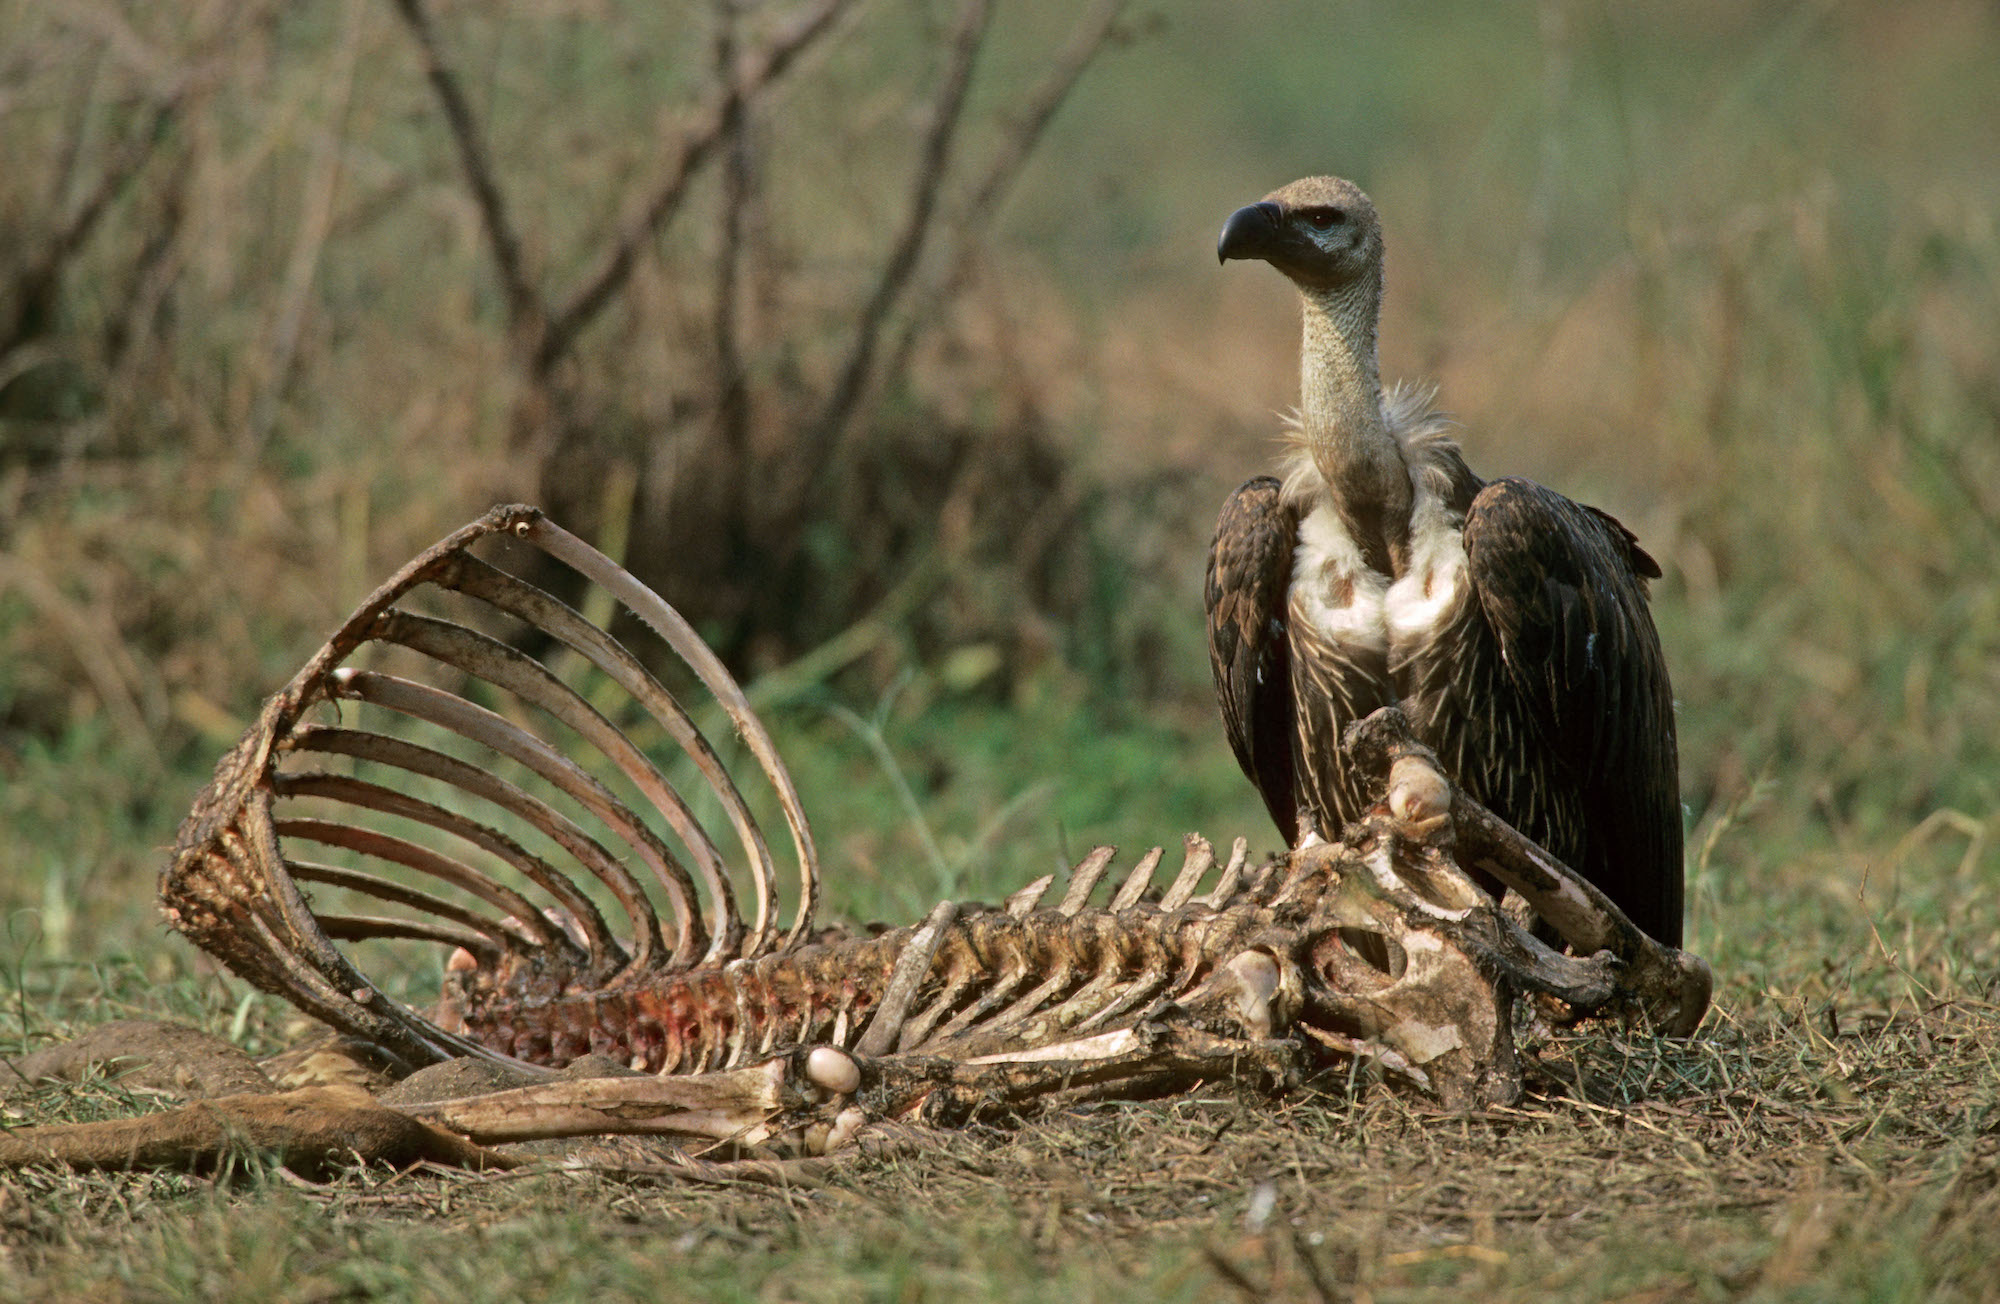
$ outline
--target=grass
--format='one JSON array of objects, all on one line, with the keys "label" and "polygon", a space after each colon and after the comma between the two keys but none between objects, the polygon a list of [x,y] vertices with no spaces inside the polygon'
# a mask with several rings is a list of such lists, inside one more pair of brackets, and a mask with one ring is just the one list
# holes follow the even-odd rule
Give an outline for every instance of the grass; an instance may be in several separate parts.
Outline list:
[{"label": "grass", "polygon": [[[781,1191],[722,1190],[555,1173],[523,1176],[358,1173],[320,1187],[255,1168],[213,1185],[172,1176],[86,1178],[29,1171],[1,1181],[0,1226],[24,1298],[624,1298],[671,1279],[679,1297],[710,1299],[991,1298],[1316,1298],[1454,1298],[1471,1289],[1502,1299],[1992,1299],[1990,1225],[2000,1206],[2000,1110],[1993,1003],[1950,997],[1924,1012],[1816,1003],[1732,984],[1722,1019],[1699,1041],[1671,1045],[1599,1032],[1542,1042],[1530,1063],[1534,1089],[1519,1107],[1471,1117],[1443,1115],[1377,1089],[1329,1085],[1276,1104],[1216,1090],[1161,1103],[1099,1108],[1005,1131],[976,1131],[937,1151],[847,1170],[823,1186]],[[28,1106],[39,1115],[84,1118],[131,1108],[111,1086],[47,1089]]]},{"label": "grass", "polygon": [[[1275,277],[1206,261],[1220,216],[1298,173],[1333,169],[1362,180],[1391,236],[1385,372],[1438,379],[1478,468],[1529,473],[1618,513],[1667,567],[1654,604],[1675,677],[1690,837],[1690,941],[1720,975],[1717,1015],[1687,1046],[1603,1032],[1539,1043],[1520,1109],[1459,1119],[1338,1082],[1281,1102],[1203,1096],[1047,1119],[781,1193],[540,1176],[357,1173],[317,1188],[250,1164],[223,1181],[21,1173],[0,1178],[0,1296],[31,1298],[1134,1298],[1739,1300],[2000,1298],[2000,1026],[2000,597],[1990,574],[2000,539],[2000,177],[1990,147],[2000,23],[1978,3],[1490,7],[1290,4],[1224,12],[1162,0],[1084,81],[985,243],[974,277],[877,410],[883,428],[1059,452],[1080,543],[941,539],[938,583],[899,609],[838,672],[787,683],[770,716],[835,870],[829,910],[904,922],[947,892],[992,897],[1085,845],[1269,834],[1214,729],[1195,615],[1207,526],[1226,486],[1269,463],[1272,412],[1294,392],[1295,317]],[[213,76],[65,273],[47,333],[0,365],[0,1051],[118,1017],[182,1018],[266,1052],[298,1036],[288,1008],[241,990],[154,922],[151,882],[187,801],[253,710],[380,575],[491,501],[530,492],[535,468],[508,440],[513,381],[478,229],[406,38],[386,7],[1,5],[0,132],[0,274],[29,253],[143,113],[145,51],[213,51]],[[566,277],[648,162],[660,111],[702,65],[707,7],[596,18],[531,0],[499,10],[435,6],[469,71],[536,265]],[[770,265],[805,325],[752,311],[756,375],[811,378],[839,353],[831,326],[864,295],[906,185],[911,103],[943,10],[879,0],[768,111]],[[573,377],[610,445],[683,429],[699,393],[712,229],[685,219],[646,254],[629,296],[580,346]],[[973,119],[1028,79],[1068,8],[1012,7],[998,20]],[[153,1103],[100,1081],[7,1097],[6,1123],[106,1116]],[[320,245],[306,200],[331,138],[342,168]],[[814,545],[861,564],[854,535],[828,527]],[[963,503],[912,469],[902,497]],[[1013,513],[1044,481],[986,487]],[[887,594],[919,559],[898,555],[871,581]]]}]

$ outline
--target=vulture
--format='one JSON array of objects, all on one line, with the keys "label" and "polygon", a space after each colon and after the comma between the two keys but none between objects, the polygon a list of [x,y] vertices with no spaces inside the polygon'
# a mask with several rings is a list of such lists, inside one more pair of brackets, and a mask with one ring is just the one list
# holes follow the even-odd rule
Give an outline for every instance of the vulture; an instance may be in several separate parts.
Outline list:
[{"label": "vulture", "polygon": [[1648,581],[1662,572],[1631,532],[1609,515],[1520,477],[1485,481],[1471,471],[1429,391],[1398,385],[1385,391],[1378,373],[1377,330],[1383,287],[1383,235],[1374,205],[1354,183],[1330,176],[1300,179],[1229,215],[1218,239],[1217,258],[1266,261],[1294,283],[1303,305],[1300,408],[1288,426],[1283,476],[1250,479],[1222,507],[1205,584],[1209,648],[1221,713],[1234,754],[1287,838],[1336,837],[1367,800],[1341,746],[1344,728],[1382,706],[1399,706],[1460,787],[1598,886],[1653,938],[1677,947],[1682,937],[1683,839],[1673,705],[1667,669],[1648,607]]}]

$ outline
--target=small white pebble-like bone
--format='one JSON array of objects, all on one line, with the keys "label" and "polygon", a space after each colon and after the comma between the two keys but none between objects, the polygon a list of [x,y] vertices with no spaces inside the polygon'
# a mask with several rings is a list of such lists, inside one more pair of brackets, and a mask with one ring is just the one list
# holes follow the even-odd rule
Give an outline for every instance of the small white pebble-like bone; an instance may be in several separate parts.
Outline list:
[{"label": "small white pebble-like bone", "polygon": [[854,1059],[842,1050],[829,1046],[821,1046],[813,1049],[807,1056],[806,1075],[815,1086],[833,1095],[851,1094],[859,1087],[861,1079],[860,1070]]},{"label": "small white pebble-like bone", "polygon": [[824,1142],[825,1152],[832,1153],[852,1143],[860,1130],[869,1121],[866,1113],[859,1108],[851,1106],[840,1111],[836,1116]]}]

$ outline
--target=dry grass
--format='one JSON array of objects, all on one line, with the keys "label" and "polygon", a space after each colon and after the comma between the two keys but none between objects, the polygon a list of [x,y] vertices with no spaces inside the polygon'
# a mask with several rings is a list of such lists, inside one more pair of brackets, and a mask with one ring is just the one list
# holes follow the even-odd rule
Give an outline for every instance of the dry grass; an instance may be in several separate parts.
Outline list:
[{"label": "dry grass", "polygon": [[[0,1294],[332,1298],[656,1295],[663,1280],[708,1298],[1081,1297],[1994,1299],[2000,790],[2000,385],[2000,177],[1990,143],[2000,24],[1980,3],[1741,6],[1323,6],[1135,6],[1135,41],[1099,61],[981,236],[958,290],[854,425],[853,446],[899,449],[901,478],[832,475],[828,494],[873,533],[821,521],[812,555],[856,575],[803,642],[860,622],[841,669],[784,682],[776,721],[840,877],[835,908],[907,919],[946,885],[975,895],[1026,881],[1066,845],[1262,827],[1215,734],[1193,612],[1212,503],[1270,457],[1271,412],[1293,393],[1294,317],[1276,278],[1207,261],[1216,220],[1291,175],[1333,168],[1368,186],[1392,233],[1386,370],[1440,380],[1478,467],[1531,473],[1619,513],[1668,566],[1656,603],[1679,695],[1695,944],[1724,977],[1718,1021],[1689,1047],[1605,1038],[1544,1045],[1538,1094],[1509,1115],[1445,1120],[1372,1089],[1268,1104],[1207,1097],[1047,1121],[792,1193],[692,1190],[560,1175],[507,1180],[367,1174],[315,1191],[253,1168],[227,1182],[15,1176],[0,1191]],[[186,799],[239,724],[377,577],[491,500],[532,492],[544,472],[518,443],[523,386],[486,240],[407,34],[388,4],[0,4],[0,813],[7,1043],[126,1013],[187,1018],[265,1050],[285,1041],[285,1012],[239,994],[150,924],[150,881]],[[955,5],[873,0],[786,85],[761,125],[766,196],[745,234],[739,359],[767,388],[748,435],[776,457],[832,378],[897,232]],[[525,1],[499,9],[435,2],[436,22],[463,64],[539,286],[574,285],[712,62],[710,10]],[[583,497],[713,429],[717,178],[707,175],[558,378],[609,460],[575,473]],[[964,159],[984,161],[1075,17],[1067,6],[1001,11],[969,90]],[[27,1117],[78,1117],[140,1104],[101,1084],[13,1103]],[[49,298],[15,292],[105,193]],[[1032,525],[1010,543],[967,526],[979,506]],[[957,274],[948,241],[918,263],[920,292]]]},{"label": "dry grass", "polygon": [[[1599,1032],[1541,1041],[1531,1061],[1531,1092],[1519,1107],[1471,1116],[1442,1114],[1375,1087],[1331,1082],[1281,1102],[1238,1098],[1225,1087],[1153,1104],[1105,1107],[1012,1129],[976,1131],[931,1154],[857,1164],[819,1185],[777,1190],[602,1179],[585,1172],[356,1174],[319,1187],[255,1164],[214,1186],[171,1176],[85,1178],[30,1172],[0,1182],[0,1240],[17,1283],[50,1282],[49,1298],[254,1298],[592,1297],[634,1295],[665,1274],[696,1298],[1035,1297],[1060,1289],[1082,1297],[1424,1299],[1478,1290],[1497,1298],[1994,1299],[1990,1226],[2000,1210],[2000,1006],[1964,997],[1917,1012],[1813,1009],[1773,992],[1730,1005],[1704,1038],[1676,1044]],[[38,1117],[88,1118],[132,1107],[110,1086],[46,1090],[29,1108]]]}]

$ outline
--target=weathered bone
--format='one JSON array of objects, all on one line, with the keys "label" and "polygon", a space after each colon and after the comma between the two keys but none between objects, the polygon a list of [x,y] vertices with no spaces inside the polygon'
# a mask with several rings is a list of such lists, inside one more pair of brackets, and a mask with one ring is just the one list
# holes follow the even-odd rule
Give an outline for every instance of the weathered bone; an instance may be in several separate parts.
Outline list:
[{"label": "weathered bone", "polygon": [[1620,995],[1640,1008],[1666,1035],[1690,1035],[1706,1013],[1713,988],[1712,971],[1698,956],[1663,945],[1635,926],[1601,890],[1461,791],[1444,784],[1445,799],[1432,795],[1443,775],[1434,755],[1416,741],[1400,712],[1379,711],[1349,729],[1344,745],[1360,765],[1378,767],[1386,761],[1392,770],[1390,803],[1397,801],[1395,774],[1401,766],[1424,795],[1405,797],[1422,818],[1448,809],[1459,861],[1467,867],[1486,872],[1520,894],[1536,914],[1581,955],[1607,951],[1622,967],[1617,983]]},{"label": "weathered bone", "polygon": [[573,1135],[618,1134],[680,1135],[725,1140],[752,1137],[759,1141],[773,1116],[807,1103],[781,1059],[743,1068],[677,1077],[592,1078],[542,1084],[403,1107],[409,1116],[442,1126],[482,1144]]},{"label": "weathered bone", "polygon": [[[1186,853],[1182,869],[1169,889],[1163,896],[1160,903],[1162,909],[1168,911],[1178,910],[1191,900],[1201,880],[1214,863],[1213,850],[1207,840],[1190,832],[1185,841]],[[1239,846],[1248,846],[1239,839]]]},{"label": "weathered bone", "polygon": [[902,944],[895,966],[874,1017],[855,1047],[862,1055],[879,1056],[895,1045],[910,1007],[931,969],[933,959],[947,929],[957,916],[957,907],[951,902],[943,902],[934,908],[929,918]]},{"label": "weathered bone", "polygon": [[[1096,848],[1071,871],[1070,883],[1058,907],[1058,912],[1065,916],[1074,916],[1084,908],[1092,891],[1106,874],[1116,853],[1116,848],[1106,846]],[[1157,848],[1153,862],[1157,864]]]},{"label": "weathered bone", "polygon": [[[1521,1089],[1511,1032],[1516,993],[1544,992],[1580,1013],[1637,1011],[1673,1033],[1692,1030],[1707,1003],[1707,966],[1640,934],[1602,894],[1456,790],[1391,711],[1353,729],[1346,745],[1382,800],[1342,835],[1253,868],[1242,838],[1206,893],[1216,854],[1194,834],[1173,883],[1156,890],[1157,848],[1126,873],[1103,908],[1088,902],[1114,864],[1110,847],[1086,855],[1053,905],[1050,875],[1013,894],[1001,909],[945,902],[920,926],[813,940],[819,869],[797,792],[742,692],[678,614],[611,561],[525,507],[505,507],[447,538],[378,590],[262,712],[185,822],[161,889],[168,920],[247,978],[409,1066],[470,1054],[554,1067],[594,1051],[660,1075],[649,1087],[547,1082],[506,1099],[424,1113],[481,1138],[624,1126],[705,1138],[836,1150],[875,1126],[1163,1090],[1226,1074],[1279,1086],[1318,1064],[1362,1058],[1456,1106],[1512,1100]],[[648,657],[474,549],[492,539],[531,545],[612,593],[716,699],[785,818],[800,868],[795,916],[780,932],[776,867],[749,800]],[[374,984],[340,944],[398,937],[451,947],[432,1018]],[[625,708],[516,644],[416,608],[434,591],[476,614],[530,627],[607,679]],[[1578,954],[1548,948],[1476,887],[1468,867],[1510,885]],[[358,896],[401,915],[352,914],[308,900],[306,886]],[[426,683],[367,664],[390,646],[428,666]],[[696,818],[708,806],[736,835],[718,840]],[[679,762],[661,761],[642,740],[654,729]],[[309,718],[344,704],[361,718],[332,723]],[[747,921],[735,907],[740,875],[755,906]],[[624,867],[630,857],[651,870],[652,889]],[[303,858],[301,843],[356,863]]]}]

